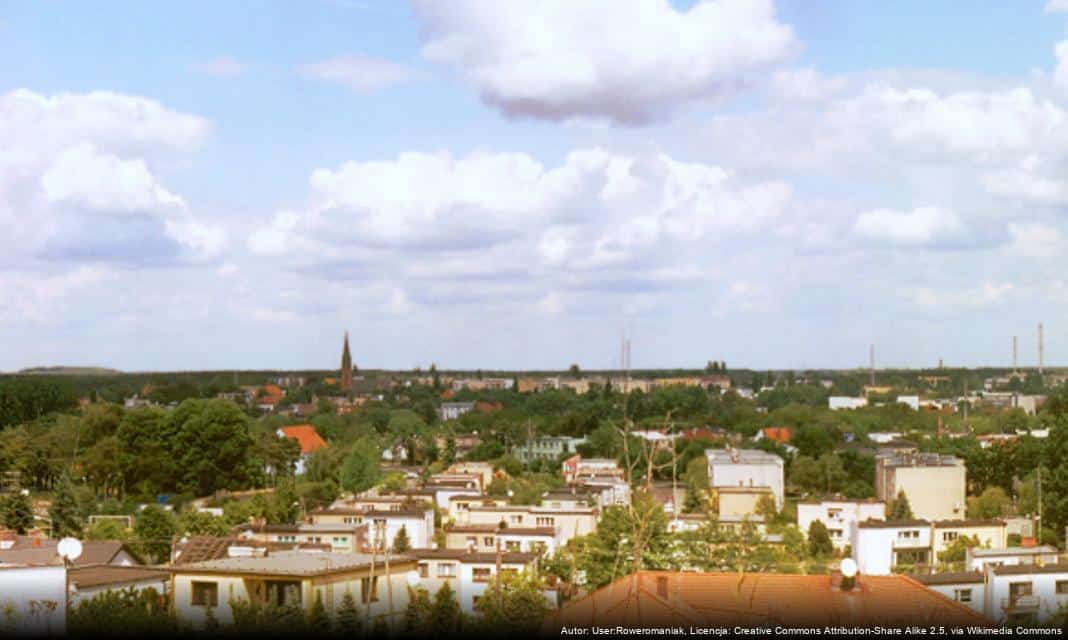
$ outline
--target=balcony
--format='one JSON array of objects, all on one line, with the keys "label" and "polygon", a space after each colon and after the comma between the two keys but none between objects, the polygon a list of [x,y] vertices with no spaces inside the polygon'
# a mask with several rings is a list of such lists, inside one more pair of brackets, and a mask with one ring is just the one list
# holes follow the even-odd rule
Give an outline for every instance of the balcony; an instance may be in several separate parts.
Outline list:
[{"label": "balcony", "polygon": [[1002,609],[1008,612],[1018,612],[1037,611],[1040,606],[1040,599],[1038,596],[1029,594],[1012,596],[1002,599]]}]

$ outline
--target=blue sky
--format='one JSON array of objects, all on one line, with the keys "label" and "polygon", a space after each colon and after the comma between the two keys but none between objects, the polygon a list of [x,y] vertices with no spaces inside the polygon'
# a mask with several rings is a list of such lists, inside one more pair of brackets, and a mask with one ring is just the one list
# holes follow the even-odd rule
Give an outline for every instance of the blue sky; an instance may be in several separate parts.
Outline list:
[{"label": "blue sky", "polygon": [[885,366],[1004,364],[1015,333],[1026,363],[1038,321],[1045,321],[1048,362],[1068,362],[1068,325],[1062,327],[1068,286],[1058,266],[1068,247],[1068,7],[1062,0],[1012,3],[865,3],[789,0],[518,2],[389,2],[324,0],[302,3],[0,3],[0,132],[0,223],[11,230],[0,242],[0,371],[45,364],[93,364],[133,370],[329,367],[337,360],[341,331],[352,331],[354,360],[366,367],[615,367],[621,333],[632,336],[635,367],[699,366],[711,358],[759,368],[849,367],[864,364],[871,341]]}]

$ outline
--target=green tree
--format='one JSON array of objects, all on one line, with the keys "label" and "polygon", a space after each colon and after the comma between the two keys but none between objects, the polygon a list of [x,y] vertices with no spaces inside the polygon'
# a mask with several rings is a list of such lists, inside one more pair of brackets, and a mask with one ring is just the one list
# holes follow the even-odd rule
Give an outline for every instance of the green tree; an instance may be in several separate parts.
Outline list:
[{"label": "green tree", "polygon": [[341,479],[341,486],[346,490],[356,493],[372,488],[376,483],[381,475],[380,462],[381,454],[377,445],[370,439],[362,439],[354,443],[342,466]]},{"label": "green tree", "polygon": [[834,549],[828,528],[820,520],[813,520],[810,525],[807,533],[808,545],[808,551],[811,556],[815,558],[824,558],[831,555]]},{"label": "green tree", "polygon": [[138,590],[131,588],[124,590],[110,590],[81,601],[69,610],[67,633],[73,637],[105,637],[118,633],[132,637],[147,637],[157,635],[167,635],[177,631],[176,619],[169,613],[167,600],[153,588]]},{"label": "green tree", "polygon": [[586,573],[588,582],[597,587],[605,585],[614,578],[644,569],[663,569],[669,565],[670,537],[667,531],[668,520],[660,503],[646,492],[640,490],[634,494],[631,506],[612,506],[605,509],[595,532],[588,537],[581,546],[578,561],[579,565]]},{"label": "green tree", "polygon": [[315,599],[311,608],[308,613],[308,626],[311,631],[324,634],[329,632],[331,628],[331,622],[322,600],[321,592],[317,590],[315,595]]},{"label": "green tree", "polygon": [[220,489],[236,489],[244,487],[249,478],[249,464],[252,459],[248,454],[253,442],[250,434],[251,420],[236,404],[222,400],[186,400],[168,414],[165,423],[165,431],[175,434],[170,441],[170,454],[179,468],[178,489],[190,491],[198,495],[209,495]]},{"label": "green tree", "polygon": [[166,562],[169,558],[172,540],[177,532],[177,523],[171,513],[156,505],[151,505],[144,508],[138,516],[133,529],[134,539],[138,549],[141,553],[159,563]]},{"label": "green tree", "polygon": [[34,526],[34,516],[32,506],[29,497],[21,492],[15,492],[2,499],[0,503],[0,520],[6,528],[14,530],[20,534],[24,534]]},{"label": "green tree", "polygon": [[455,594],[449,583],[445,582],[438,590],[433,600],[433,604],[430,615],[431,627],[437,633],[444,633],[449,634],[458,631],[461,619],[461,610]]},{"label": "green tree", "polygon": [[108,519],[99,520],[87,527],[84,532],[84,537],[89,540],[128,540],[130,533],[118,520]]},{"label": "green tree", "polygon": [[405,612],[405,631],[411,634],[423,634],[432,632],[431,624],[433,608],[427,589],[419,587],[409,589],[409,602]]},{"label": "green tree", "polygon": [[908,520],[913,519],[913,513],[907,495],[902,491],[898,492],[897,496],[887,505],[889,520]]},{"label": "green tree", "polygon": [[402,554],[410,550],[411,546],[410,540],[405,526],[403,524],[395,536],[392,547],[393,547],[393,553]]},{"label": "green tree", "polygon": [[541,584],[533,574],[525,573],[513,576],[495,576],[487,587],[482,596],[475,605],[475,611],[485,629],[497,633],[517,633],[525,635],[536,634],[550,610],[549,604],[542,590]]},{"label": "green tree", "polygon": [[1012,500],[1001,487],[988,487],[980,496],[967,498],[967,517],[974,519],[991,519],[1003,517],[1008,514],[1012,506]]},{"label": "green tree", "polygon": [[354,597],[351,591],[346,590],[343,596],[341,606],[337,613],[337,629],[341,635],[350,637],[359,633],[361,627],[359,614]]},{"label": "green tree", "polygon": [[1068,457],[1068,388],[1061,390],[1049,400],[1044,408],[1043,424],[1050,429],[1042,456],[1040,472],[1042,484],[1043,526],[1062,533],[1068,523],[1068,464],[1064,464]]},{"label": "green tree", "polygon": [[49,512],[52,523],[52,530],[51,534],[53,538],[60,538],[80,535],[82,530],[82,522],[80,517],[72,483],[68,474],[63,473],[58,482]]}]

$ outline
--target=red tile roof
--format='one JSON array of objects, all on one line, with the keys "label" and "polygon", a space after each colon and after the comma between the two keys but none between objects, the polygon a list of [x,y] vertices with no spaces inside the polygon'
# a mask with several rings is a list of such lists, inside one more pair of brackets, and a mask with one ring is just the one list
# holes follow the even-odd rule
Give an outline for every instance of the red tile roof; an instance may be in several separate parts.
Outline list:
[{"label": "red tile roof", "polygon": [[266,384],[259,390],[262,394],[259,398],[258,402],[261,404],[276,405],[280,402],[284,396],[284,391],[278,386],[274,384]]},{"label": "red tile roof", "polygon": [[285,437],[296,439],[300,446],[302,454],[310,453],[328,446],[328,443],[318,434],[313,425],[309,424],[303,424],[284,427],[281,430]]},{"label": "red tile roof", "polygon": [[793,434],[789,427],[767,427],[762,430],[764,437],[779,443],[784,444],[789,443]]},{"label": "red tile roof", "polygon": [[835,585],[839,579],[829,575],[746,574],[730,573],[682,573],[643,571],[620,579],[566,606],[548,618],[543,629],[546,634],[558,635],[562,626],[650,628],[693,625],[708,626],[742,625],[747,626],[783,625],[816,627],[831,626],[897,626],[913,624],[990,625],[990,621],[967,607],[925,587],[914,579],[901,575],[879,576],[859,576],[853,589],[844,590]]}]

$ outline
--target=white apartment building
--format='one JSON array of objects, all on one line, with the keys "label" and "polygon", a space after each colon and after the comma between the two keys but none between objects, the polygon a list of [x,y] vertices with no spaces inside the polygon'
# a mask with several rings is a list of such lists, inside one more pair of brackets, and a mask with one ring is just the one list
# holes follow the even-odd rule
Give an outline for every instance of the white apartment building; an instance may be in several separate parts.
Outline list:
[{"label": "white apartment building", "polygon": [[871,520],[857,523],[852,544],[853,559],[857,562],[859,573],[863,575],[889,575],[897,565],[912,564],[929,564],[931,560],[931,523],[925,520],[895,521]]},{"label": "white apartment building", "polygon": [[966,472],[963,460],[952,456],[933,453],[887,453],[877,455],[876,460],[875,486],[877,498],[889,503],[902,491],[907,497],[913,514],[918,519],[939,520],[963,519],[966,506]]},{"label": "white apartment building", "polygon": [[1059,557],[1057,548],[1047,545],[1032,547],[1016,547],[983,549],[979,548],[968,549],[966,555],[966,568],[970,571],[983,571],[989,566],[1019,566],[1053,564],[1057,563]]},{"label": "white apartment building", "polygon": [[854,538],[857,524],[869,520],[885,520],[885,503],[880,501],[864,500],[826,500],[821,502],[798,503],[797,508],[797,521],[799,529],[806,535],[813,521],[822,522],[827,528],[835,548],[840,550],[851,544]]},{"label": "white apartment building", "polygon": [[832,410],[848,410],[862,408],[868,406],[868,401],[866,397],[832,396],[828,397],[828,407]]},{"label": "white apartment building", "polygon": [[392,546],[400,530],[404,529],[412,547],[430,547],[434,536],[434,508],[412,505],[402,508],[388,510],[339,508],[324,509],[308,512],[312,525],[329,526],[347,525],[349,526],[366,524],[370,525],[367,535],[369,544],[381,548],[385,545]]},{"label": "white apartment building", "polygon": [[[432,597],[446,582],[455,593],[461,609],[464,613],[474,614],[475,604],[485,593],[497,571],[499,559],[501,575],[515,574],[536,570],[538,555],[531,553],[504,552],[499,556],[495,553],[469,552],[465,550],[437,549],[433,550],[418,550],[412,553],[418,560],[419,587],[427,590]],[[554,609],[557,605],[555,591],[545,590],[546,599]]]},{"label": "white apartment building", "polygon": [[706,451],[710,487],[714,490],[720,488],[735,488],[739,487],[756,488],[764,487],[770,490],[774,498],[777,509],[782,509],[784,492],[783,460],[777,455],[758,450],[732,449],[710,449]]},{"label": "white apartment building", "polygon": [[594,507],[559,509],[542,506],[525,506],[513,505],[500,507],[479,505],[472,505],[467,512],[466,524],[479,525],[477,524],[502,525],[507,528],[550,528],[555,531],[558,544],[564,544],[573,537],[582,536],[593,532],[596,528],[600,510]]},{"label": "white apartment building", "polygon": [[955,572],[924,574],[913,576],[916,580],[931,590],[940,593],[946,597],[967,606],[980,615],[986,615],[986,585],[984,573],[975,571]]},{"label": "white apartment building", "polygon": [[447,549],[492,553],[498,551],[532,553],[540,556],[547,553],[552,556],[560,546],[561,532],[559,528],[550,526],[542,527],[502,527],[492,524],[453,525],[445,530],[445,545]]},{"label": "white apartment building", "polygon": [[63,565],[40,566],[0,563],[0,609],[4,614],[1,624],[5,633],[10,633],[13,637],[26,636],[63,636],[66,631],[67,607],[66,587],[67,583],[67,570]]},{"label": "white apartment building", "polygon": [[986,570],[985,609],[986,615],[1005,626],[1046,624],[1061,608],[1068,606],[1068,564],[1044,565],[988,566]]},{"label": "white apartment building", "polygon": [[332,552],[341,553],[357,553],[369,548],[369,523],[349,523],[328,522],[315,524],[304,523],[296,524],[243,525],[237,536],[243,540],[261,543],[288,544],[300,545],[304,544],[329,545]]}]

